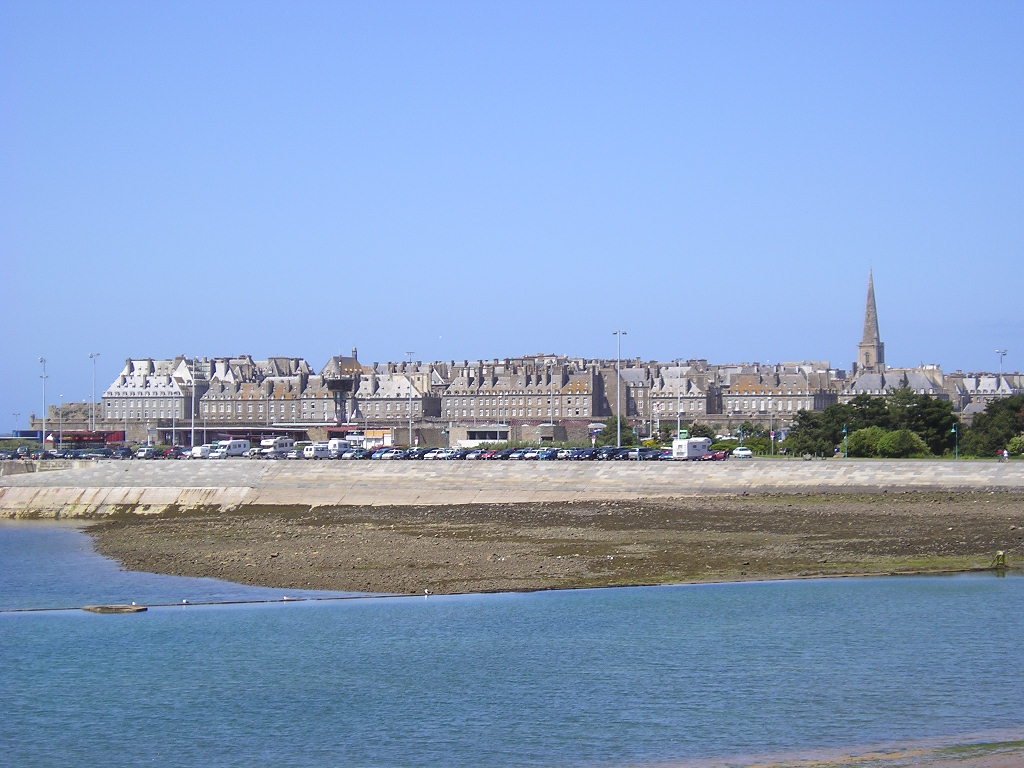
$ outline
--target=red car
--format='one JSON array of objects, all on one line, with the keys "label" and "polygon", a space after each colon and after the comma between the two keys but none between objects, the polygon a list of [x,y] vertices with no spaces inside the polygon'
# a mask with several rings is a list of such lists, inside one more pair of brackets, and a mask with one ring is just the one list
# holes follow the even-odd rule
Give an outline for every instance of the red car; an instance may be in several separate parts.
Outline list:
[{"label": "red car", "polygon": [[709,453],[701,458],[702,461],[713,461],[724,460],[728,459],[728,452],[720,450],[718,451],[713,451]]}]

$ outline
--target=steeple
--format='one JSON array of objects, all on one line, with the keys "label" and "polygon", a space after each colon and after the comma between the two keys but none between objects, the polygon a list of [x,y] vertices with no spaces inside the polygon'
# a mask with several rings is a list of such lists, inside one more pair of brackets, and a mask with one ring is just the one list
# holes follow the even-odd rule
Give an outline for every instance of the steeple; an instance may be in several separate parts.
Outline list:
[{"label": "steeple", "polygon": [[880,339],[873,281],[873,272],[869,272],[868,290],[865,314],[863,338],[858,347],[858,361],[856,367],[857,373],[883,373],[885,369],[884,346]]}]

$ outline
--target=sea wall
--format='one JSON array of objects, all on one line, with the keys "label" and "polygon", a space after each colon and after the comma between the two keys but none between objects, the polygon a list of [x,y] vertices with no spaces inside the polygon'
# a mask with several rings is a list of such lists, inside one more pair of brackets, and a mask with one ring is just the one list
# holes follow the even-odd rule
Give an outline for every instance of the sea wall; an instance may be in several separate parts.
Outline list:
[{"label": "sea wall", "polygon": [[0,477],[0,517],[88,517],[118,513],[157,514],[168,511],[231,510],[244,505],[391,505],[489,503],[650,498],[752,493],[852,493],[921,490],[1024,490],[1024,462],[999,463],[992,461],[756,460],[709,462],[350,462],[332,461],[266,462],[245,460],[154,462],[88,462],[58,470]]}]

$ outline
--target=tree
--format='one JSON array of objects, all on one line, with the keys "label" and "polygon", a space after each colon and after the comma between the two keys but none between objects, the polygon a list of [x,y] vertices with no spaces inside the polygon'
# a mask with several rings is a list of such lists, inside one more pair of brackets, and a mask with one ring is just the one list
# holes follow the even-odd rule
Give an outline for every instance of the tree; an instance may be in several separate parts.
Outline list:
[{"label": "tree", "polygon": [[1004,448],[1013,437],[1024,433],[1024,394],[992,401],[986,408],[984,412],[976,416],[970,429],[965,431],[961,444],[964,455],[983,456],[993,456],[996,450]]},{"label": "tree", "polygon": [[803,410],[799,411],[783,445],[790,453],[832,456],[836,446],[841,444],[843,439],[843,428],[851,429],[851,424],[855,424],[856,408],[850,404],[834,403],[818,413]]},{"label": "tree", "polygon": [[689,427],[689,433],[690,437],[705,437],[715,439],[716,435],[716,431],[710,425],[694,422]]},{"label": "tree", "polygon": [[848,404],[850,410],[847,420],[847,427],[850,432],[874,426],[888,430],[893,428],[893,423],[888,403],[885,398],[862,393],[854,397]]},{"label": "tree", "polygon": [[920,437],[909,430],[902,429],[885,433],[878,442],[877,449],[878,455],[885,458],[905,458],[913,456],[924,456],[929,454],[928,447]]},{"label": "tree", "polygon": [[879,426],[872,426],[857,430],[848,435],[848,452],[850,456],[859,457],[870,457],[878,455],[878,445],[881,439],[887,434],[886,430]]},{"label": "tree", "polygon": [[956,420],[951,402],[935,398],[925,394],[917,394],[906,387],[890,394],[887,400],[891,423],[891,428],[908,430],[916,434],[924,441],[931,453],[939,455],[953,449],[955,440],[953,429]]},{"label": "tree", "polygon": [[1017,436],[1010,440],[1007,445],[1007,449],[1011,455],[1024,455],[1024,436]]}]

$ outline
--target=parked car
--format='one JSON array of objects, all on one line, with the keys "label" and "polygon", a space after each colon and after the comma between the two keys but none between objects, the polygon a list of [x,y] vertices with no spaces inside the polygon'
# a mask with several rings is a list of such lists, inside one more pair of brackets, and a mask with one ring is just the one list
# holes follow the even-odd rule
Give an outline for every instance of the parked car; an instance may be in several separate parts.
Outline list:
[{"label": "parked car", "polygon": [[140,459],[156,459],[163,458],[163,451],[153,446],[141,446],[135,454],[135,458]]},{"label": "parked car", "polygon": [[539,460],[551,461],[559,459],[560,450],[556,448],[547,448],[539,450],[536,457]]},{"label": "parked car", "polygon": [[418,448],[411,448],[406,451],[403,458],[410,460],[422,460],[429,449],[416,447]]},{"label": "parked car", "polygon": [[753,451],[749,448],[745,446],[740,446],[732,450],[732,456],[735,458],[748,459],[753,457]]},{"label": "parked car", "polygon": [[84,456],[84,458],[96,460],[113,458],[113,449],[102,447],[100,448],[91,448]]},{"label": "parked car", "polygon": [[703,461],[713,461],[726,460],[729,456],[728,452],[721,450],[712,451],[705,455],[700,459]]},{"label": "parked car", "polygon": [[342,454],[341,458],[344,460],[355,460],[370,459],[372,452],[364,448],[352,448]]}]

